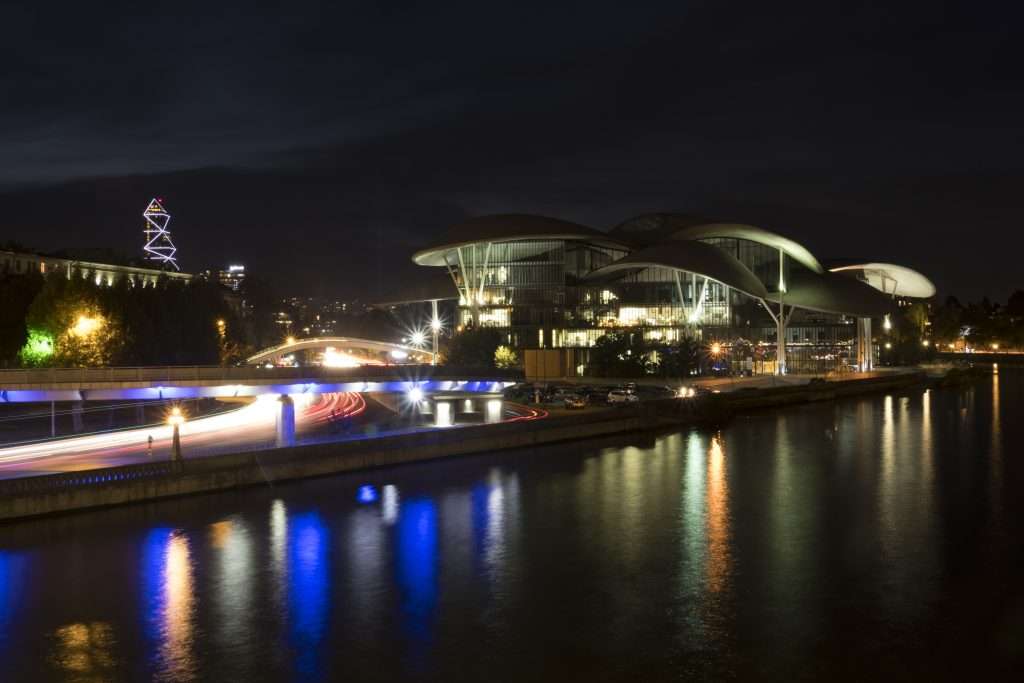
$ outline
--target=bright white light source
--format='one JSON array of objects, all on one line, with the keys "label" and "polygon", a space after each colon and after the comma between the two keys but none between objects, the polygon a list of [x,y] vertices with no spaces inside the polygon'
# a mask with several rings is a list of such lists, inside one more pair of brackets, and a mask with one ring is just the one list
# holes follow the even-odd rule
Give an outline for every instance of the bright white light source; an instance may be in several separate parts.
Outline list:
[{"label": "bright white light source", "polygon": [[424,332],[418,330],[413,332],[410,338],[410,342],[412,346],[417,347],[421,347],[425,344],[426,340],[426,336]]},{"label": "bright white light source", "polygon": [[424,398],[424,394],[422,390],[418,387],[412,387],[407,393],[407,398],[410,403],[419,404]]},{"label": "bright white light source", "polygon": [[442,326],[440,319],[434,317],[430,324],[432,330],[436,332],[441,330]]},{"label": "bright white light source", "polygon": [[390,352],[391,357],[396,360],[404,360],[408,358],[408,354],[401,350],[395,349]]}]

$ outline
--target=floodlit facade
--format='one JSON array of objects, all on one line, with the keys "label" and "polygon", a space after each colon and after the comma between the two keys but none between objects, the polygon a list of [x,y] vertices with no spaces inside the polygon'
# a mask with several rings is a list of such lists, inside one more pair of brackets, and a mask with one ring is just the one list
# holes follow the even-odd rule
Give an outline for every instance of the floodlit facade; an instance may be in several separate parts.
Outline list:
[{"label": "floodlit facade", "polygon": [[870,322],[891,312],[895,297],[931,297],[935,290],[926,277],[906,267],[880,263],[846,263],[828,271],[806,247],[787,237],[755,226],[713,222],[677,214],[652,214],[630,219],[606,233],[558,219],[527,215],[484,216],[455,226],[438,244],[413,254],[414,263],[446,270],[458,297],[458,327],[481,326],[501,329],[510,345],[519,348],[564,348],[577,350],[578,372],[586,371],[587,349],[608,332],[622,332],[655,348],[690,338],[725,349],[728,362],[752,373],[817,372],[839,369],[871,369],[875,355]]}]

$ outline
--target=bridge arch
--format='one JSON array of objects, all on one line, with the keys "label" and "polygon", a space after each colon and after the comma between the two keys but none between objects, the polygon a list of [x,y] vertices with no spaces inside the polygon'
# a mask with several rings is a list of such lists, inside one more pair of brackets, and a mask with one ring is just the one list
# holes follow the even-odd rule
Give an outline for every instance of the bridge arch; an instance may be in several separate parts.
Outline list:
[{"label": "bridge arch", "polygon": [[430,363],[431,359],[430,351],[408,345],[351,337],[311,337],[313,338],[290,339],[282,344],[264,349],[246,359],[246,364],[256,365],[277,360],[284,356],[298,351],[335,349],[346,356],[361,360],[365,360],[365,364]]}]

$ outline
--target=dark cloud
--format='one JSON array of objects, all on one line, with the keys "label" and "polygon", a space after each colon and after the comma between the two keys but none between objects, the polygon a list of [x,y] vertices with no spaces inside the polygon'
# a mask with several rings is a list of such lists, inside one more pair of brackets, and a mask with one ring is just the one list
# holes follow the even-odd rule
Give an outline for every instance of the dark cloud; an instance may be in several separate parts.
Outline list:
[{"label": "dark cloud", "polygon": [[992,250],[992,243],[1018,243],[1022,140],[1018,127],[1024,104],[1014,67],[1022,55],[1009,34],[1016,19],[967,4],[833,5],[829,3],[643,3],[642,10],[619,3],[426,5],[394,3],[283,4],[277,9],[211,4],[193,9],[133,4],[101,11],[80,5],[0,9],[0,57],[10,67],[0,83],[0,235],[47,249],[84,244],[136,248],[140,212],[153,194],[167,198],[184,263],[191,269],[239,259],[299,288],[371,294],[414,272],[406,255],[451,222],[475,213],[513,211],[547,213],[605,228],[642,211],[677,209],[743,219],[792,233],[823,255],[859,254],[902,259],[926,269],[946,291],[1005,296],[1016,272],[1011,249]]}]

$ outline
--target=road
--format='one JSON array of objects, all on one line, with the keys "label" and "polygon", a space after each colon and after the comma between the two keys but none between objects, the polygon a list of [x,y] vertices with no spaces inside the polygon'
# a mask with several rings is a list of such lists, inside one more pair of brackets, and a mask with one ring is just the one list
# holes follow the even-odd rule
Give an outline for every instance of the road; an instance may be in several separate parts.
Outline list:
[{"label": "road", "polygon": [[[172,428],[165,424],[13,446],[0,449],[0,479],[117,466],[167,459],[170,455]],[[240,447],[268,445],[274,441],[279,406],[274,395],[266,395],[238,409],[185,422],[180,429],[183,453],[189,458],[236,450]],[[314,396],[307,394],[293,396],[296,410],[296,435],[300,437],[325,429],[332,417],[357,416],[365,410],[366,402],[358,393],[333,393]],[[151,450],[147,441],[150,436],[154,439]]]}]

